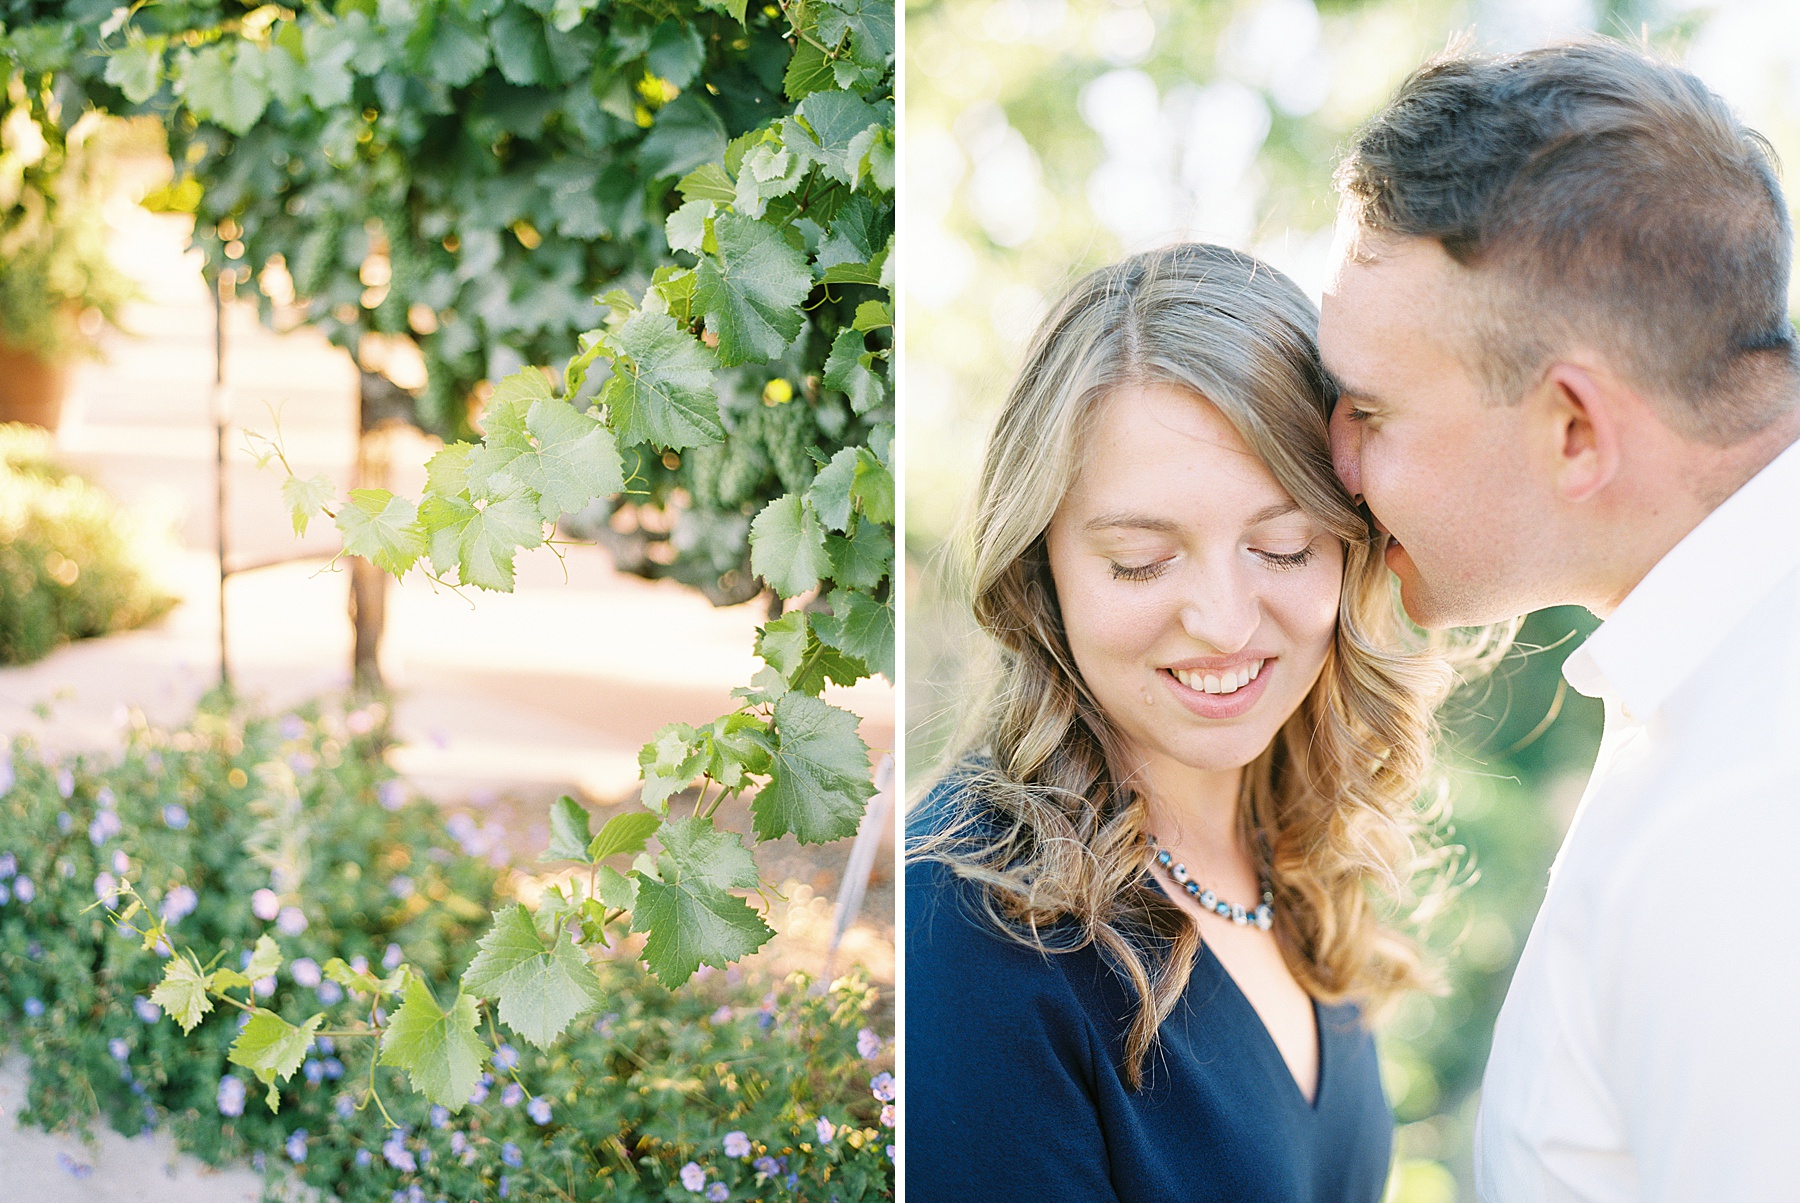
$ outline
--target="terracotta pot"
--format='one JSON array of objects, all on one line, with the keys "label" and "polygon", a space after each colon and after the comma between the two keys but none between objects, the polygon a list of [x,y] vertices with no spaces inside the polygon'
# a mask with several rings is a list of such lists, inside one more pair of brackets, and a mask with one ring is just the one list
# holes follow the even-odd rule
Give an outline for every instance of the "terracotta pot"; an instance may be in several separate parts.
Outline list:
[{"label": "terracotta pot", "polygon": [[0,422],[21,422],[36,425],[54,432],[57,428],[69,381],[69,365],[65,362],[48,361],[30,352],[11,348],[0,342]]}]

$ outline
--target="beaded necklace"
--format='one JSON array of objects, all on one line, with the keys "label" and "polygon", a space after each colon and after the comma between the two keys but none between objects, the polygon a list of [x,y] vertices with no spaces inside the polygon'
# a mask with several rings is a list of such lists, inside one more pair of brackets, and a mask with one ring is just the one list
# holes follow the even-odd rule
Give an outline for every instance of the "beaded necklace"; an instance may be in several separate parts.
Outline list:
[{"label": "beaded necklace", "polygon": [[1251,910],[1220,899],[1213,890],[1204,888],[1192,879],[1184,864],[1174,861],[1169,851],[1159,846],[1154,836],[1146,832],[1145,837],[1155,863],[1167,869],[1172,877],[1204,908],[1240,926],[1254,926],[1267,932],[1272,926],[1274,896],[1271,883],[1265,871],[1259,868],[1259,880],[1261,891],[1261,903]]}]

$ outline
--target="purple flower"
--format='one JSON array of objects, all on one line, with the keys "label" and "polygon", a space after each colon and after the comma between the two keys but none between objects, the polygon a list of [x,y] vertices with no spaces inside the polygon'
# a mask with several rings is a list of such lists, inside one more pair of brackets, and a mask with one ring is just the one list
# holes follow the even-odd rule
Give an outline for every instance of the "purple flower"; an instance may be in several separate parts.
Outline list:
[{"label": "purple flower", "polygon": [[110,810],[116,806],[116,797],[111,787],[103,785],[96,793],[95,797],[96,803],[100,808]]},{"label": "purple flower", "polygon": [[322,1064],[326,1077],[334,1081],[342,1078],[345,1072],[345,1068],[341,1060],[332,1055],[326,1058]]},{"label": "purple flower", "polygon": [[57,788],[61,797],[65,799],[71,798],[75,789],[75,782],[72,772],[67,768],[61,768],[56,775]]},{"label": "purple flower", "polygon": [[473,1089],[469,1098],[470,1105],[479,1105],[487,1099],[490,1090],[489,1083],[485,1081],[479,1081]]},{"label": "purple flower", "polygon": [[189,823],[189,815],[185,807],[177,803],[169,803],[163,808],[162,817],[166,826],[175,830],[185,829]]},{"label": "purple flower", "polygon": [[308,929],[308,921],[304,913],[297,907],[291,906],[280,909],[276,919],[276,925],[281,934],[291,937],[297,937]]},{"label": "purple flower", "polygon": [[117,878],[110,872],[103,871],[95,876],[93,887],[96,897],[103,903],[110,905],[118,895],[119,886]]},{"label": "purple flower", "polygon": [[502,1044],[496,1050],[491,1059],[496,1069],[509,1072],[515,1069],[519,1062],[519,1053],[509,1044]]},{"label": "purple flower", "polygon": [[881,1037],[872,1029],[865,1027],[859,1031],[857,1038],[857,1049],[860,1056],[865,1059],[872,1059],[879,1055],[883,1045]]},{"label": "purple flower", "polygon": [[305,723],[298,716],[290,714],[282,717],[278,724],[278,729],[283,738],[289,740],[297,740],[305,734]]},{"label": "purple flower", "polygon": [[724,1137],[723,1144],[724,1151],[728,1157],[740,1158],[751,1155],[751,1145],[746,1133],[742,1131],[734,1131],[729,1133]]},{"label": "purple flower", "polygon": [[711,1021],[714,1025],[718,1025],[730,1022],[733,1016],[732,1008],[728,1005],[722,1005],[711,1015]]},{"label": "purple flower", "polygon": [[10,902],[12,897],[12,892],[10,887],[4,882],[0,880],[0,905],[4,905]]},{"label": "purple flower", "polygon": [[26,1015],[31,1018],[41,1018],[45,1012],[45,1007],[42,1001],[35,997],[28,997],[23,1004]]},{"label": "purple flower", "polygon": [[289,967],[290,974],[296,984],[304,988],[317,988],[323,979],[319,965],[312,959],[303,957],[295,960]]},{"label": "purple flower", "polygon": [[837,1129],[827,1118],[820,1116],[816,1122],[816,1130],[818,1139],[821,1144],[828,1144],[834,1139]]},{"label": "purple flower", "polygon": [[503,1092],[501,1100],[502,1104],[508,1107],[516,1106],[524,1097],[523,1087],[515,1081],[507,1084]]},{"label": "purple flower", "polygon": [[108,1045],[109,1051],[115,1060],[123,1062],[129,1058],[129,1043],[122,1038],[116,1037],[110,1040]]},{"label": "purple flower", "polygon": [[538,1125],[546,1125],[552,1120],[552,1108],[550,1100],[544,1096],[536,1096],[527,1106],[527,1113]]},{"label": "purple flower", "polygon": [[884,1127],[893,1128],[895,1125],[895,1109],[892,1103],[885,1104],[880,1114],[880,1122]]},{"label": "purple flower", "polygon": [[88,829],[90,841],[96,846],[104,844],[108,839],[121,833],[123,828],[122,822],[116,811],[102,809],[90,823]]},{"label": "purple flower", "polygon": [[303,1129],[297,1129],[288,1136],[285,1145],[285,1150],[289,1159],[297,1163],[305,1162],[307,1155],[307,1131]]},{"label": "purple flower", "polygon": [[706,1190],[706,1198],[714,1203],[722,1203],[729,1198],[730,1194],[729,1188],[723,1182],[715,1182]]},{"label": "purple flower", "polygon": [[502,1174],[498,1181],[498,1194],[500,1198],[505,1199],[510,1196],[510,1176]]},{"label": "purple flower", "polygon": [[683,1166],[679,1172],[680,1181],[687,1190],[694,1193],[699,1193],[705,1185],[706,1177],[704,1170],[695,1162],[691,1161]]},{"label": "purple flower", "polygon": [[434,1104],[431,1108],[429,1114],[429,1122],[433,1128],[440,1129],[446,1126],[450,1114],[447,1108]]},{"label": "purple flower", "polygon": [[382,966],[391,972],[399,967],[404,958],[404,954],[399,944],[390,942],[384,951],[382,959]]},{"label": "purple flower", "polygon": [[129,874],[131,861],[123,849],[115,849],[112,859],[112,867],[114,872],[122,876]]},{"label": "purple flower", "polygon": [[133,1003],[133,1008],[138,1018],[145,1024],[153,1024],[161,1018],[162,1012],[159,1005],[142,996],[134,996]]},{"label": "purple flower", "polygon": [[510,1167],[517,1168],[522,1165],[522,1153],[518,1145],[509,1141],[503,1144],[501,1154],[502,1163]]},{"label": "purple flower", "polygon": [[66,1152],[58,1151],[56,1158],[59,1167],[77,1179],[84,1179],[90,1176],[92,1172],[92,1166],[86,1163],[78,1162]]},{"label": "purple flower", "polygon": [[233,1076],[228,1076],[221,1079],[217,1091],[217,1109],[223,1115],[230,1117],[239,1117],[243,1114],[246,1098],[246,1088],[243,1081]]},{"label": "purple flower", "polygon": [[73,830],[74,824],[74,819],[72,814],[65,810],[58,813],[57,818],[57,824],[60,833],[67,834]]},{"label": "purple flower", "polygon": [[163,921],[167,924],[175,924],[197,909],[198,900],[196,892],[188,885],[176,885],[165,894],[161,909]]},{"label": "purple flower", "polygon": [[772,1178],[779,1174],[780,1167],[773,1157],[765,1155],[755,1159],[752,1164],[754,1170],[762,1174]]},{"label": "purple flower", "polygon": [[342,1001],[344,997],[344,992],[341,986],[336,982],[328,979],[323,981],[316,987],[317,997],[322,1005],[330,1006]]},{"label": "purple flower", "polygon": [[304,753],[296,753],[288,756],[288,764],[291,770],[298,776],[304,776],[312,772],[317,762],[312,756]]},{"label": "purple flower", "polygon": [[274,891],[265,887],[254,892],[251,899],[251,909],[256,917],[265,922],[274,920],[280,909],[280,901]]},{"label": "purple flower", "polygon": [[450,1139],[450,1146],[452,1153],[460,1156],[468,1150],[468,1140],[465,1133],[459,1130],[452,1132]]},{"label": "purple flower", "polygon": [[390,779],[380,783],[377,788],[377,795],[381,805],[389,811],[396,811],[402,807],[405,801],[405,788],[402,782],[396,779]]},{"label": "purple flower", "polygon": [[276,989],[277,981],[274,976],[267,976],[255,980],[252,984],[253,994],[258,998],[271,998]]},{"label": "purple flower", "polygon": [[885,1146],[886,1155],[890,1162],[895,1161],[895,1150],[896,1146],[892,1143]]},{"label": "purple flower", "polygon": [[895,1097],[895,1084],[892,1074],[884,1071],[871,1079],[870,1085],[873,1096],[877,1101],[892,1102]]},{"label": "purple flower", "polygon": [[410,898],[417,890],[411,877],[404,875],[398,875],[389,882],[389,891],[397,898],[403,900]]},{"label": "purple flower", "polygon": [[384,1157],[392,1167],[405,1172],[415,1172],[418,1167],[416,1158],[405,1146],[405,1130],[396,1128],[392,1130],[381,1150]]},{"label": "purple flower", "polygon": [[324,1080],[325,1072],[323,1062],[309,1058],[302,1064],[302,1072],[309,1084],[317,1086]]},{"label": "purple flower", "polygon": [[594,1029],[597,1034],[609,1038],[615,1034],[616,1024],[620,1016],[616,1013],[607,1013],[595,1022]]},{"label": "purple flower", "polygon": [[11,852],[0,854],[0,880],[8,879],[16,875],[18,862],[15,854]]},{"label": "purple flower", "polygon": [[336,1113],[340,1119],[348,1120],[356,1113],[356,1105],[354,1099],[348,1095],[339,1095],[335,1101],[334,1108]]},{"label": "purple flower", "polygon": [[359,1148],[356,1152],[354,1160],[359,1167],[367,1167],[372,1163],[373,1157],[369,1150],[365,1148]]}]

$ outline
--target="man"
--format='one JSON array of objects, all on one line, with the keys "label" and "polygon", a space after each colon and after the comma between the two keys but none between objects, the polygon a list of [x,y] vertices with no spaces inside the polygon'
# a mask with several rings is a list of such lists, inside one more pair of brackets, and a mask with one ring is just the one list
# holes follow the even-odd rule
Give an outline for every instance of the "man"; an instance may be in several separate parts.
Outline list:
[{"label": "man", "polygon": [[1338,176],[1343,198],[1338,259],[1322,305],[1321,353],[1342,394],[1331,424],[1338,472],[1393,540],[1386,553],[1409,614],[1427,628],[1490,623],[1550,604],[1581,603],[1606,620],[1564,668],[1573,687],[1606,700],[1606,737],[1497,1024],[1475,1141],[1477,1191],[1488,1202],[1800,1199],[1800,872],[1800,355],[1787,311],[1791,229],[1766,146],[1695,78],[1623,45],[1599,40],[1497,58],[1452,55],[1421,68],[1362,133]]}]

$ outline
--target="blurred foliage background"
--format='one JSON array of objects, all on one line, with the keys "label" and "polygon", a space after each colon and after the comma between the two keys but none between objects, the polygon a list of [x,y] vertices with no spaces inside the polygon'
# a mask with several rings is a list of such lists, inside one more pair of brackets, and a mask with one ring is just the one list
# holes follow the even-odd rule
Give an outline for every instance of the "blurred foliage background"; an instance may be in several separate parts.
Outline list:
[{"label": "blurred foliage background", "polygon": [[[1414,66],[1466,30],[1480,50],[1516,50],[1593,30],[1640,39],[1689,66],[1772,141],[1786,163],[1800,162],[1800,5],[1781,0],[1217,0],[913,0],[906,9],[904,387],[906,411],[908,770],[915,788],[933,772],[981,655],[964,614],[947,601],[937,556],[969,496],[988,426],[1032,330],[1050,301],[1082,272],[1133,251],[1187,237],[1244,247],[1286,272],[1317,299],[1336,205],[1329,178],[1348,137]],[[1564,608],[1531,615],[1514,654],[1487,680],[1465,689],[1446,712],[1447,841],[1462,846],[1465,887],[1431,930],[1450,967],[1448,996],[1412,999],[1382,1031],[1386,1080],[1400,1126],[1392,1199],[1420,1203],[1470,1199],[1469,1142],[1492,1025],[1598,743],[1599,706],[1562,686],[1560,662],[1595,624],[1585,611]]]}]

